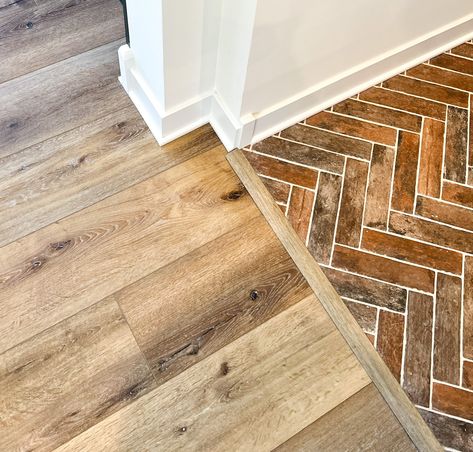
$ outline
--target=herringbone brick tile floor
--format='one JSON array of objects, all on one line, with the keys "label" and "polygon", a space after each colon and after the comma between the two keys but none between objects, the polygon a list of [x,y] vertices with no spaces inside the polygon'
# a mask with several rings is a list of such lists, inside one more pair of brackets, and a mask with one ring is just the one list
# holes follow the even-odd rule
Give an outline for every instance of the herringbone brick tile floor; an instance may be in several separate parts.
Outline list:
[{"label": "herringbone brick tile floor", "polygon": [[303,240],[376,348],[445,447],[460,450],[473,450],[473,42],[468,42],[340,103],[250,147],[245,154],[296,231]]}]

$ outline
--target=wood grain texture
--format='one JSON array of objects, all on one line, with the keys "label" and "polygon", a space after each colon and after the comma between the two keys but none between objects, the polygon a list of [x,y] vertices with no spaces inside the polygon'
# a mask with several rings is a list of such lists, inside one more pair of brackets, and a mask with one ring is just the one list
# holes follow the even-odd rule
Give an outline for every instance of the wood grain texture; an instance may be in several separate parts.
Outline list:
[{"label": "wood grain texture", "polygon": [[113,297],[120,305],[131,327],[138,342],[160,383],[173,377],[312,293],[307,283],[262,216],[253,220],[231,231],[118,292]]},{"label": "wood grain texture", "polygon": [[163,147],[159,146],[134,107],[128,107],[6,157],[0,160],[0,247],[129,187],[220,144],[210,126],[205,126]]},{"label": "wood grain texture", "polygon": [[369,379],[337,330],[313,295],[278,315],[141,398],[135,403],[121,410],[64,445],[58,451],[139,450],[270,450],[286,440],[368,384]]},{"label": "wood grain texture", "polygon": [[1,9],[0,20],[0,47],[2,64],[0,66],[0,83],[13,78],[17,77],[124,37],[124,25],[119,2],[112,0],[24,0],[12,2]]},{"label": "wood grain texture", "polygon": [[415,445],[421,451],[443,451],[436,439],[378,354],[341,299],[305,246],[288,225],[280,209],[274,202],[240,150],[230,152],[227,158],[269,223],[304,276],[329,315],[353,351]]},{"label": "wood grain texture", "polygon": [[277,448],[276,452],[349,451],[384,451],[399,452],[412,451],[416,449],[403,429],[386,404],[373,383],[367,386]]},{"label": "wood grain texture", "polygon": [[2,108],[0,112],[0,157],[4,157],[27,147],[74,128],[92,121],[129,105],[131,102],[117,80],[119,71],[116,53],[122,40],[111,43],[7,82],[0,84],[0,99],[2,99]]},{"label": "wood grain texture", "polygon": [[0,383],[2,387],[0,433],[2,450],[49,450],[62,444],[101,420],[124,407],[156,386],[149,368],[136,343],[116,303],[112,300],[101,302],[58,324],[16,347],[0,355]]},{"label": "wood grain texture", "polygon": [[258,215],[258,211],[225,160],[223,150],[219,148],[205,153],[46,227],[0,249],[0,299],[4,314],[0,320],[0,349],[5,350],[154,271]]}]

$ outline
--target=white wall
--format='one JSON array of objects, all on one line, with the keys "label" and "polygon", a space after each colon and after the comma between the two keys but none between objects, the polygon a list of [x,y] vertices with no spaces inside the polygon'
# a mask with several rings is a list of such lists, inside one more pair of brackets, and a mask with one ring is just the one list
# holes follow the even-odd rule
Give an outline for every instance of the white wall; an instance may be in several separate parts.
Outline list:
[{"label": "white wall", "polygon": [[473,0],[192,0],[127,0],[128,7],[131,47],[122,47],[120,54],[122,83],[160,143],[165,143],[209,121],[227,148],[240,147],[259,140],[301,119],[473,37]]}]

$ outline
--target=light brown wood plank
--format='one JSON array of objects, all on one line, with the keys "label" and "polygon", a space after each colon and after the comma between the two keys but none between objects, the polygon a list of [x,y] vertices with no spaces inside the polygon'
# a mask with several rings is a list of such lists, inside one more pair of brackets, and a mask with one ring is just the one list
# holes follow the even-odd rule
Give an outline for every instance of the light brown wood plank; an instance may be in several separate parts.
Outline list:
[{"label": "light brown wood plank", "polygon": [[132,329],[138,343],[148,360],[159,382],[164,382],[312,293],[307,283],[264,219],[261,215],[255,219],[190,253],[112,296],[120,305]]},{"label": "light brown wood plank", "polygon": [[114,42],[15,79],[0,84],[0,97],[2,104],[0,111],[0,157],[4,157],[27,147],[121,109],[131,103],[117,79],[119,72],[117,54],[117,50],[122,41]]},{"label": "light brown wood plank", "polygon": [[402,452],[416,450],[414,446],[397,420],[394,416],[374,385],[371,383],[277,448],[276,452],[331,451],[379,451]]},{"label": "light brown wood plank", "polygon": [[201,155],[117,194],[0,249],[0,303],[3,307],[0,321],[0,351],[9,348],[165,265],[260,214],[225,160],[223,150],[219,148]]},{"label": "light brown wood plank", "polygon": [[321,306],[312,295],[248,333],[171,380],[77,437],[59,449],[63,451],[136,450],[270,450],[285,441],[306,426],[368,384],[369,379]]},{"label": "light brown wood plank", "polygon": [[109,115],[6,157],[0,160],[0,247],[8,243],[131,186],[220,144],[218,139],[209,126],[205,126],[163,147],[159,146],[134,107],[127,107]]},{"label": "light brown wood plank", "polygon": [[422,451],[442,451],[442,448],[436,439],[378,354],[341,299],[305,246],[289,226],[285,218],[240,150],[236,150],[228,154],[227,158],[235,171],[240,178],[261,211],[304,276],[329,315],[374,383],[417,448]]},{"label": "light brown wood plank", "polygon": [[4,6],[0,12],[0,52],[2,64],[0,66],[0,83],[7,80],[20,76],[99,46],[103,45],[124,37],[124,24],[120,3],[115,0],[24,0],[20,2],[11,2],[8,6]]},{"label": "light brown wood plank", "polygon": [[0,355],[0,384],[2,388],[0,434],[1,450],[49,450],[65,442],[151,390],[156,384],[148,367],[116,303],[112,299],[97,304],[64,321],[10,350]]}]

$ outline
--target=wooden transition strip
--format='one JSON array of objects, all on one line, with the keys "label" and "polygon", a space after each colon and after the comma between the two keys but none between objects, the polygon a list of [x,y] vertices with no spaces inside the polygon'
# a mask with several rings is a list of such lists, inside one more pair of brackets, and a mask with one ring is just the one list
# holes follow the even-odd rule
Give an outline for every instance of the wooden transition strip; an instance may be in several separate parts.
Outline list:
[{"label": "wooden transition strip", "polygon": [[443,451],[443,449],[401,387],[359,326],[304,244],[290,226],[280,209],[276,204],[260,179],[246,159],[241,150],[234,150],[227,155],[227,159],[238,176],[286,249],[333,321],[368,374],[417,448],[421,451]]}]

